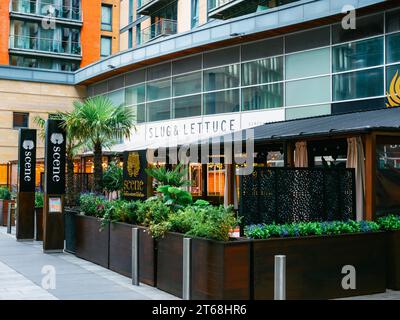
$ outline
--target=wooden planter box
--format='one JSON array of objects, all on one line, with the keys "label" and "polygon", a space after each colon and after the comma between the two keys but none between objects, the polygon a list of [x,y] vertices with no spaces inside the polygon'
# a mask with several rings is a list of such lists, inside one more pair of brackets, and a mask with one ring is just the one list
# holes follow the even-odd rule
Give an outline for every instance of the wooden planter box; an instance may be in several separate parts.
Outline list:
[{"label": "wooden planter box", "polygon": [[[3,226],[7,226],[7,222],[9,205],[14,203],[14,201],[12,200],[0,200],[0,224]],[[13,215],[11,221],[12,226],[15,226],[15,220]],[[14,215],[14,212],[13,213]]]},{"label": "wooden planter box", "polygon": [[[386,234],[382,232],[374,233],[352,234],[329,236],[317,236],[298,238],[258,240],[253,241],[253,271],[254,299],[274,299],[274,255],[286,255],[286,299],[328,299],[362,295],[385,292],[386,288],[385,244]],[[354,266],[356,271],[356,290],[343,290],[341,283],[346,274],[341,274],[344,265]]]},{"label": "wooden planter box", "polygon": [[132,228],[136,227],[139,228],[139,278],[140,282],[153,286],[156,286],[156,261],[155,242],[148,232],[148,229],[143,227],[117,222],[110,225],[110,243],[109,266],[110,269],[125,276],[131,277],[132,271]]},{"label": "wooden planter box", "polygon": [[398,231],[390,231],[386,232],[387,240],[386,251],[387,249],[387,288],[395,290],[400,290],[400,230]]},{"label": "wooden planter box", "polygon": [[38,241],[43,241],[43,208],[35,208],[35,240]]},{"label": "wooden planter box", "polygon": [[76,250],[76,216],[79,215],[79,211],[77,210],[66,208],[68,209],[65,209],[64,221],[65,233],[65,251],[71,253],[75,254]]},{"label": "wooden planter box", "polygon": [[[229,242],[221,242],[200,238],[192,238],[192,245],[191,270],[191,299],[199,300],[208,299],[244,299],[251,299],[250,261],[251,257],[251,241],[243,241],[237,240]],[[157,261],[157,287],[178,297],[182,297],[183,256],[182,252],[184,235],[175,233],[167,233],[164,238],[158,240]]]},{"label": "wooden planter box", "polygon": [[101,222],[98,218],[80,215],[76,215],[76,256],[107,268],[109,267],[109,240],[110,228],[108,223],[100,233]]}]

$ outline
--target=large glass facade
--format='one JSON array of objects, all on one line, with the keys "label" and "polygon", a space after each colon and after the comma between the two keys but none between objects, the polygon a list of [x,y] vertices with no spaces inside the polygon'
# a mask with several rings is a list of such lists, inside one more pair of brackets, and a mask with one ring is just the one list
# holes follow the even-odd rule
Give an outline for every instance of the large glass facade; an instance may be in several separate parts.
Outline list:
[{"label": "large glass facade", "polygon": [[[142,111],[144,115],[138,116],[138,122],[146,122],[227,113],[250,112],[272,109],[283,109],[287,119],[322,115],[341,112],[369,110],[384,107],[387,100],[387,92],[392,91],[389,85],[400,77],[400,9],[358,18],[356,30],[343,30],[340,23],[280,36],[228,47],[162,63],[125,74],[125,103]],[[104,94],[111,90],[107,83],[112,79],[91,86],[89,90],[93,94]],[[399,92],[394,92],[395,97],[399,96]]]}]

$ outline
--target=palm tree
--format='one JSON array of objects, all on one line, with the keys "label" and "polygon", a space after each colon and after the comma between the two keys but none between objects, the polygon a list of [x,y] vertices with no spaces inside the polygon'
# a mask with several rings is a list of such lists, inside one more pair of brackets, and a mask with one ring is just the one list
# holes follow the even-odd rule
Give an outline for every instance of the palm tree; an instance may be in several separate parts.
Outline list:
[{"label": "palm tree", "polygon": [[[77,191],[74,184],[74,156],[76,155],[83,145],[78,136],[78,128],[67,124],[69,118],[74,115],[70,112],[58,112],[50,117],[53,119],[62,120],[62,125],[67,132],[66,149],[66,164],[67,168],[66,185],[66,205],[69,206],[75,205],[77,201]],[[45,139],[45,120],[39,116],[36,116],[34,119],[35,124],[42,130],[38,133],[43,140]]]},{"label": "palm tree", "polygon": [[131,130],[135,128],[134,123],[136,117],[131,108],[122,105],[116,106],[109,98],[102,96],[98,96],[89,98],[83,101],[74,101],[74,109],[65,123],[67,128],[72,127],[77,129],[77,135],[80,140],[91,144],[93,148],[94,160],[94,191],[98,193],[102,193],[102,177],[103,173],[102,160],[102,148],[107,146],[111,141],[120,140],[124,138],[130,138]]}]

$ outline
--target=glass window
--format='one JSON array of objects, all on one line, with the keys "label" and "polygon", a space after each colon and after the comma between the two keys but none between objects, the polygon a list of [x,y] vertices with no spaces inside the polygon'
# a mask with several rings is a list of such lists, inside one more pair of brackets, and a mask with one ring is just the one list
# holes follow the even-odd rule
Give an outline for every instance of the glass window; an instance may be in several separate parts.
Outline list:
[{"label": "glass window", "polygon": [[242,110],[246,111],[251,110],[257,110],[270,108],[283,107],[283,84],[281,83],[274,84],[244,88],[242,90]]},{"label": "glass window", "polygon": [[235,64],[237,65],[233,65],[207,70],[204,71],[204,91],[218,90],[223,89],[238,87],[240,82],[239,79],[239,65]]},{"label": "glass window", "polygon": [[105,93],[108,91],[108,81],[105,81],[98,83],[94,85],[93,92],[94,90],[94,95],[97,95]]},{"label": "glass window", "polygon": [[199,22],[199,0],[191,0],[191,28],[194,28],[198,26]]},{"label": "glass window", "polygon": [[178,60],[172,62],[172,74],[175,75],[188,72],[200,70],[202,67],[202,56],[200,53],[199,55],[193,56],[191,57]]},{"label": "glass window", "polygon": [[393,10],[395,11],[390,11],[386,12],[386,32],[392,32],[399,31],[400,29],[400,10]]},{"label": "glass window", "polygon": [[124,76],[118,76],[113,78],[108,81],[108,90],[111,91],[119,89],[124,87]]},{"label": "glass window", "polygon": [[280,81],[283,80],[283,57],[275,57],[246,63],[242,64],[242,86]]},{"label": "glass window", "polygon": [[178,96],[201,92],[201,72],[197,72],[195,73],[179,76],[174,77],[172,81],[173,81],[173,94],[174,96]]},{"label": "glass window", "polygon": [[102,4],[101,9],[102,13],[101,22],[101,26],[102,30],[111,31],[112,29],[112,6],[110,5]]},{"label": "glass window", "polygon": [[383,37],[373,39],[349,43],[342,45],[336,46],[332,48],[333,52],[332,54],[333,72],[339,72],[374,66],[383,64]]},{"label": "glass window", "polygon": [[167,63],[166,63],[154,66],[147,69],[147,80],[149,81],[167,77],[171,76],[171,63],[169,62]]},{"label": "glass window", "polygon": [[102,36],[101,39],[101,55],[102,57],[106,57],[110,55],[111,55],[111,48],[112,38],[110,37],[106,37]]},{"label": "glass window", "polygon": [[326,104],[324,105],[320,105],[303,107],[287,108],[285,109],[286,113],[286,120],[289,120],[301,118],[311,117],[331,114],[331,106],[330,104]]},{"label": "glass window", "polygon": [[28,128],[29,124],[29,113],[13,112],[13,127],[14,129],[21,128]]},{"label": "glass window", "polygon": [[139,85],[138,85],[126,88],[126,101],[127,105],[132,105],[139,104],[145,102],[145,85],[143,84]]},{"label": "glass window", "polygon": [[165,100],[149,103],[147,103],[147,121],[153,121],[166,120],[171,118],[170,98],[169,100]]},{"label": "glass window", "polygon": [[156,81],[148,83],[147,84],[147,101],[169,98],[171,93],[171,80],[169,79],[165,79],[167,80]]},{"label": "glass window", "polygon": [[269,39],[252,43],[244,45],[242,45],[241,50],[241,57],[242,61],[253,60],[260,58],[262,58],[279,55],[283,54],[283,37],[279,37],[281,38]]},{"label": "glass window", "polygon": [[356,29],[343,29],[341,22],[332,26],[332,43],[334,44],[370,37],[377,35],[383,34],[383,14],[372,15],[374,16],[362,17],[357,17],[356,22]]},{"label": "glass window", "polygon": [[209,93],[204,95],[204,114],[214,114],[232,112],[239,112],[239,90],[230,90],[228,91],[222,91]]},{"label": "glass window", "polygon": [[125,74],[125,85],[127,86],[141,83],[145,81],[146,71],[146,69],[143,69],[135,71]]},{"label": "glass window", "polygon": [[330,28],[328,27],[321,28],[310,30],[290,35],[286,37],[285,46],[286,53],[290,53],[293,52],[306,50],[330,45]]},{"label": "glass window", "polygon": [[112,92],[108,94],[108,98],[115,104],[113,105],[119,106],[117,105],[125,104],[125,89],[120,89],[122,90],[119,90]]},{"label": "glass window", "polygon": [[145,104],[138,104],[140,105],[131,106],[131,107],[136,118],[136,123],[141,123],[145,122]]},{"label": "glass window", "polygon": [[330,77],[328,76],[326,77],[322,77],[303,80],[287,82],[286,85],[286,105],[289,106],[302,105],[322,103],[330,101]]},{"label": "glass window", "polygon": [[387,66],[386,73],[386,81],[387,89],[386,87],[387,97],[387,102],[388,106],[400,106],[400,76],[399,78],[400,72],[400,65],[396,65],[388,67]]},{"label": "glass window", "polygon": [[286,79],[293,79],[312,76],[330,73],[330,50],[331,49],[327,48],[293,54],[286,56]]},{"label": "glass window", "polygon": [[223,65],[232,64],[238,62],[239,62],[240,56],[240,48],[241,47],[237,46],[235,47],[231,47],[226,49],[218,50],[207,53],[204,54],[203,58],[204,68],[209,68],[218,66]]},{"label": "glass window", "polygon": [[342,74],[336,75],[333,76],[333,97],[334,101],[338,101],[343,100],[361,98],[368,97],[379,96],[383,95],[383,68],[376,68],[378,69],[373,69],[361,71]]},{"label": "glass window", "polygon": [[191,96],[179,98],[175,98],[173,102],[174,116],[174,118],[180,118],[189,117],[200,116],[201,114],[201,95],[193,95],[195,96]]},{"label": "glass window", "polygon": [[395,33],[397,34],[388,35],[386,39],[386,47],[387,63],[391,63],[395,62],[400,61],[400,33]]}]

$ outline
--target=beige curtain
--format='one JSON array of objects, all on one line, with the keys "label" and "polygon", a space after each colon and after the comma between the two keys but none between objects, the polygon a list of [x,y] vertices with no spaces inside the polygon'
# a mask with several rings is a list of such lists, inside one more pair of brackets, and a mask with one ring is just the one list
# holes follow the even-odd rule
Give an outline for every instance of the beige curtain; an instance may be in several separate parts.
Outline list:
[{"label": "beige curtain", "polygon": [[356,216],[358,221],[363,220],[364,216],[364,201],[365,179],[365,160],[364,149],[361,137],[353,137],[347,139],[348,144],[347,165],[346,163],[347,168],[355,168],[356,201]]},{"label": "beige curtain", "polygon": [[308,167],[308,161],[307,142],[305,141],[299,141],[301,142],[296,142],[295,151],[295,167],[304,167],[304,168]]}]

